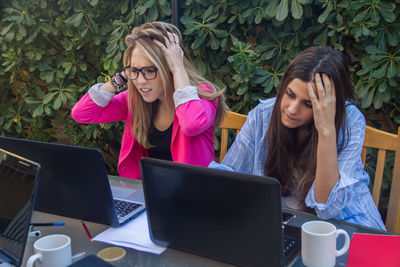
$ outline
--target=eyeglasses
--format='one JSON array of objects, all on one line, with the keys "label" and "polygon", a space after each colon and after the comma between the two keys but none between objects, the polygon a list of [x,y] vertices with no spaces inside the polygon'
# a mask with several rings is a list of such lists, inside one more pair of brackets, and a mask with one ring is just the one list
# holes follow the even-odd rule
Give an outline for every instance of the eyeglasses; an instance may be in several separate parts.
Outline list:
[{"label": "eyeglasses", "polygon": [[158,69],[155,67],[144,67],[140,69],[135,68],[128,66],[129,67],[124,67],[123,70],[127,78],[131,80],[135,80],[138,78],[139,74],[139,72],[142,73],[143,77],[147,80],[152,80],[156,78]]}]

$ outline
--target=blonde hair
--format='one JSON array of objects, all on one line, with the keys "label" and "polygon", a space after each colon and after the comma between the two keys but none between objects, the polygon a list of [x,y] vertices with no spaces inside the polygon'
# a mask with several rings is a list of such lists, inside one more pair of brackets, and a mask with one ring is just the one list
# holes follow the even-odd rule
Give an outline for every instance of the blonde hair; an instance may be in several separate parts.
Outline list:
[{"label": "blonde hair", "polygon": [[[126,36],[125,41],[127,48],[124,54],[123,62],[124,66],[130,66],[131,62],[132,51],[137,47],[145,58],[151,62],[158,70],[164,89],[164,94],[167,104],[174,108],[173,94],[175,90],[172,74],[169,69],[167,60],[163,52],[160,48],[153,40],[157,40],[164,44],[166,43],[164,37],[168,37],[167,32],[176,34],[179,38],[180,45],[184,53],[183,62],[191,84],[195,86],[204,83],[208,84],[212,90],[203,90],[199,87],[197,90],[200,97],[212,101],[218,99],[218,106],[215,118],[214,126],[216,130],[224,118],[226,114],[227,109],[222,91],[215,85],[200,75],[182,44],[182,36],[178,29],[173,25],[168,23],[156,21],[154,22],[146,23],[134,28],[130,34]],[[145,102],[131,80],[128,81],[128,106],[129,110],[132,114],[130,128],[139,144],[147,149],[151,147],[148,138],[148,134],[158,102],[150,103]]]}]

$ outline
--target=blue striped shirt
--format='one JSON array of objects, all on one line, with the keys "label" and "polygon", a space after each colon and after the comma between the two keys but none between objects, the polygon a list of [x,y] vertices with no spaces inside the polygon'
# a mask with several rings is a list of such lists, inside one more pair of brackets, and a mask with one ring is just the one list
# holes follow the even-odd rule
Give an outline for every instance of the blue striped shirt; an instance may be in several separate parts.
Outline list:
[{"label": "blue striped shirt", "polygon": [[[365,120],[361,112],[353,105],[349,104],[346,108],[347,123],[349,130],[349,137],[346,137],[345,142],[348,145],[338,154],[339,178],[336,184],[332,190],[326,203],[317,203],[315,199],[314,188],[314,182],[307,195],[305,200],[306,206],[314,209],[318,217],[322,219],[336,219],[378,229],[385,230],[381,217],[373,200],[368,187],[369,181],[369,176],[365,171],[361,159],[361,151],[363,146],[365,131]],[[267,131],[271,115],[275,102],[275,98],[265,100],[261,100],[259,105],[249,112],[247,120],[228,152],[222,163],[222,165],[212,161],[208,167],[213,168],[257,175],[263,175],[265,162],[267,157]],[[342,135],[340,130],[338,149],[341,144]]]}]

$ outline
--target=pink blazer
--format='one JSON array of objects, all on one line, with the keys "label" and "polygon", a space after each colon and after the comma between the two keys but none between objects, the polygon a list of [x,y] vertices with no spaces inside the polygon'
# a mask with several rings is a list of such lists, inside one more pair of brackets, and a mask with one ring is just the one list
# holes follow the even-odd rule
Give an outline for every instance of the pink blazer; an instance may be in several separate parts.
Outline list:
[{"label": "pink blazer", "polygon": [[[218,105],[218,99],[211,101],[201,98],[199,100],[192,100],[180,105],[176,108],[173,126],[171,145],[171,153],[174,162],[177,162],[202,166],[208,166],[210,162],[214,160],[214,121],[216,112]],[[139,160],[143,157],[148,157],[148,151],[136,142],[134,135],[130,130],[131,113],[129,112],[127,102],[127,90],[114,96],[105,108],[101,107],[94,103],[87,92],[72,108],[71,116],[74,120],[81,123],[103,123],[126,120],[119,157],[118,170],[120,176],[131,178],[141,179]],[[203,84],[199,86],[203,86],[205,90],[209,89],[209,85]]]}]

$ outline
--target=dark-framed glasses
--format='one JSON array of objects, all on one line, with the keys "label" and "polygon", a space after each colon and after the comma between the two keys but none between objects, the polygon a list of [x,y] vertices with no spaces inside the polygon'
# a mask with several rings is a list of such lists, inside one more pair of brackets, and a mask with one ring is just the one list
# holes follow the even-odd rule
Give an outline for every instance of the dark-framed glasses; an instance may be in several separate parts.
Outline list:
[{"label": "dark-framed glasses", "polygon": [[157,76],[157,70],[159,70],[155,67],[143,67],[139,69],[133,67],[127,66],[128,67],[124,67],[123,70],[127,78],[131,80],[136,80],[138,77],[140,72],[146,80],[152,80],[156,78]]}]

